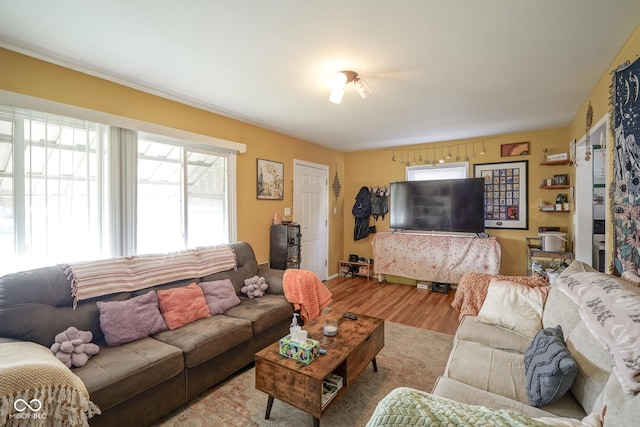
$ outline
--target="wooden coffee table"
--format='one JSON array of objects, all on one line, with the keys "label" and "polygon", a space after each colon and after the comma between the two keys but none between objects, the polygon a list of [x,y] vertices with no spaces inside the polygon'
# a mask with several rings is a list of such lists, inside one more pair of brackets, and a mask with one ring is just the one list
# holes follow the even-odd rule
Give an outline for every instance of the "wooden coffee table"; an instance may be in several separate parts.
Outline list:
[{"label": "wooden coffee table", "polygon": [[[375,372],[377,368],[375,357],[384,345],[384,320],[358,314],[356,321],[340,317],[338,335],[333,337],[327,337],[323,335],[324,314],[303,327],[312,338],[320,342],[320,348],[326,350],[326,354],[320,355],[308,365],[279,354],[279,341],[263,349],[255,355],[255,376],[256,388],[268,394],[268,398],[265,419],[269,419],[274,397],[312,415],[314,426],[318,426],[321,417],[367,366],[371,362]],[[323,380],[332,373],[343,377],[343,386],[331,401],[323,407],[322,402]]]}]

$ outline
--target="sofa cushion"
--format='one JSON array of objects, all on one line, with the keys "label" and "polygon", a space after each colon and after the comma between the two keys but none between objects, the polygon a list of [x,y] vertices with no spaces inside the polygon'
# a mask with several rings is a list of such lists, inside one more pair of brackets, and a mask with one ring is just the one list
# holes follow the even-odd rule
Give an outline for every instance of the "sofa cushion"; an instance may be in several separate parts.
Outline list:
[{"label": "sofa cushion", "polygon": [[232,349],[238,345],[243,344],[248,345],[252,338],[251,323],[246,320],[233,318],[223,315],[216,315],[208,318],[199,320],[188,324],[176,330],[170,330],[162,332],[153,337],[158,340],[176,347],[182,350],[186,367],[191,368]]},{"label": "sofa cushion", "polygon": [[456,339],[477,342],[498,349],[513,350],[522,353],[524,353],[531,343],[531,339],[518,334],[511,330],[476,321],[474,316],[470,315],[466,315],[462,320],[456,332]]},{"label": "sofa cushion", "polygon": [[432,393],[439,396],[460,401],[469,404],[480,405],[495,409],[506,409],[515,410],[531,417],[541,417],[554,415],[554,413],[546,411],[542,409],[533,407],[525,403],[513,400],[501,395],[483,390],[477,388],[451,378],[441,376],[436,381]]},{"label": "sofa cushion", "polygon": [[249,298],[242,296],[240,297],[241,303],[233,307],[226,311],[225,315],[236,318],[249,320],[252,326],[254,335],[257,335],[286,319],[291,319],[293,315],[293,308],[292,304],[288,302],[284,296],[266,294],[262,297],[258,298]]},{"label": "sofa cushion", "polygon": [[240,303],[240,300],[232,283],[229,279],[220,280],[207,282],[202,282],[198,284],[202,289],[211,315],[222,314],[228,309]]},{"label": "sofa cushion", "polygon": [[454,345],[447,364],[444,375],[480,389],[505,396],[505,397],[525,403],[529,402],[528,396],[526,392],[524,372],[524,354],[519,352],[492,348],[476,342],[458,340]]},{"label": "sofa cushion", "polygon": [[547,287],[529,287],[505,280],[491,279],[486,298],[476,319],[481,322],[495,325],[509,329],[530,338],[534,336],[542,327],[541,319],[546,295],[548,291]]},{"label": "sofa cushion", "polygon": [[598,409],[596,403],[611,373],[612,359],[609,353],[596,339],[591,333],[583,322],[579,322],[569,335],[566,342],[568,348],[578,365],[578,372],[571,391],[576,398],[588,413]]},{"label": "sofa cushion", "polygon": [[553,285],[550,290],[545,305],[542,318],[543,327],[554,327],[560,325],[561,327],[566,338],[570,334],[574,327],[581,321],[577,306],[571,299],[560,290],[559,286]]},{"label": "sofa cushion", "polygon": [[167,329],[167,325],[162,317],[158,308],[158,298],[155,292],[150,292],[143,295],[137,296],[124,301],[98,301],[97,305],[99,312],[100,325],[108,346],[116,346],[143,338],[147,337]]},{"label": "sofa cushion", "polygon": [[203,291],[196,283],[182,287],[158,291],[158,301],[161,312],[170,330],[174,330],[193,321],[210,317],[209,309],[206,302]]},{"label": "sofa cushion", "polygon": [[85,384],[93,401],[104,411],[177,375],[181,374],[184,369],[184,361],[181,349],[166,344],[151,338],[145,338],[115,347],[101,347],[100,352],[91,358],[85,366],[73,370],[75,374],[79,376]]},{"label": "sofa cushion", "polygon": [[640,392],[640,322],[640,293],[637,287],[615,277],[597,272],[593,273],[578,273],[564,278],[560,285],[560,289],[574,300],[579,302],[580,315],[585,324],[600,343],[609,350],[613,358],[614,364],[613,371],[620,381],[624,390],[630,393]]},{"label": "sofa cushion", "polygon": [[532,341],[524,356],[525,372],[527,391],[531,405],[539,407],[555,401],[562,397],[570,388],[574,381],[578,370],[577,364],[566,347],[561,327],[557,326],[553,328],[546,328],[538,332]]},{"label": "sofa cushion", "polygon": [[616,377],[612,374],[604,387],[602,403],[606,408],[605,421],[605,425],[610,426],[633,426],[638,425],[638,420],[640,420],[640,393],[634,395],[625,393]]}]

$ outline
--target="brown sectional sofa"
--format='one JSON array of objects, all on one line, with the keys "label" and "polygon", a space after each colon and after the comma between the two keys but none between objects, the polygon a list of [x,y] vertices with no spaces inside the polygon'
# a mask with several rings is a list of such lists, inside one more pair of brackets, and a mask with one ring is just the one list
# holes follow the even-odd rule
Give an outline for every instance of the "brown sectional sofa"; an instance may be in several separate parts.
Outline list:
[{"label": "brown sectional sofa", "polygon": [[[237,269],[162,285],[136,292],[114,294],[80,302],[74,311],[69,282],[61,267],[47,267],[8,275],[0,278],[0,343],[19,340],[35,342],[49,348],[53,343],[56,335],[70,326],[93,332],[93,341],[101,347],[99,353],[91,357],[85,366],[71,369],[82,379],[88,390],[92,401],[99,406],[103,413],[90,419],[91,426],[140,426],[152,423],[252,362],[256,352],[287,334],[294,307],[284,298],[282,286],[283,271],[259,267],[251,246],[244,242],[232,244],[237,260]],[[231,280],[240,296],[241,303],[218,315],[196,321],[174,330],[168,330],[146,338],[115,347],[106,346],[100,326],[97,301],[125,300],[153,289],[157,290],[183,286],[193,282],[227,279]],[[266,294],[259,298],[249,299],[239,293],[245,279],[255,275],[266,277],[269,287]]]}]

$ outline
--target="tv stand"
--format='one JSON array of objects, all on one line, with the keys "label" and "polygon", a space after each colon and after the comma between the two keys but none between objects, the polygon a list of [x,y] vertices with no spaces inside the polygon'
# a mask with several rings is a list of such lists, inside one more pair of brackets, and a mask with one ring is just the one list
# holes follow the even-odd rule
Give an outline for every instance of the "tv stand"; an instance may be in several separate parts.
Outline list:
[{"label": "tv stand", "polygon": [[400,232],[377,232],[372,240],[374,264],[374,272],[381,282],[381,275],[391,275],[423,281],[457,284],[464,273],[469,272],[479,272],[499,275],[501,254],[501,249],[497,240],[492,237],[479,237],[471,235],[449,235],[406,233]]}]

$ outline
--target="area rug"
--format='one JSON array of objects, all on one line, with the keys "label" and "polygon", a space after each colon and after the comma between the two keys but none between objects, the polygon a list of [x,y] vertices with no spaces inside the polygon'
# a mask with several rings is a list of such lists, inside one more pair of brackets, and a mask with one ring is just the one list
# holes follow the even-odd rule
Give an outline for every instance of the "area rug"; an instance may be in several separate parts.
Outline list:
[{"label": "area rug", "polygon": [[[453,336],[386,321],[385,326],[385,345],[377,357],[378,372],[374,372],[370,364],[321,418],[321,426],[364,426],[373,412],[378,402],[389,392],[400,385],[430,392],[436,379],[444,370],[448,355],[452,347]],[[269,420],[264,419],[268,395],[255,389],[255,367],[237,375],[194,400],[188,405],[168,415],[154,425],[159,427],[182,426],[271,426],[298,427],[312,424],[312,417],[304,412],[276,399]]]}]

